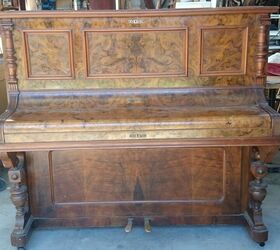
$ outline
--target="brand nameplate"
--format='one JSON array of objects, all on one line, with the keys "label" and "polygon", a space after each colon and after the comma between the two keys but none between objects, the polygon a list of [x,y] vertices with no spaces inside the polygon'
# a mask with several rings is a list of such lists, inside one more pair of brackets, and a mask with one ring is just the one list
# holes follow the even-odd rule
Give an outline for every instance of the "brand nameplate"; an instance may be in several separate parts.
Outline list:
[{"label": "brand nameplate", "polygon": [[145,133],[132,133],[128,135],[130,136],[128,137],[135,139],[140,139],[148,137],[147,136],[147,134]]},{"label": "brand nameplate", "polygon": [[128,20],[129,24],[142,24],[145,22],[143,20],[136,18],[134,19],[130,19]]}]

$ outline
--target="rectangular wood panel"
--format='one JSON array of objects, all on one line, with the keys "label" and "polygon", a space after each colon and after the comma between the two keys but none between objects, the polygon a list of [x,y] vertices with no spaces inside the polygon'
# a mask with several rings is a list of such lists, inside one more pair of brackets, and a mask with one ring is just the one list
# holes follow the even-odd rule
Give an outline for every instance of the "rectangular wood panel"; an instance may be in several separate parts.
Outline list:
[{"label": "rectangular wood panel", "polygon": [[225,191],[225,166],[224,149],[220,148],[204,149],[174,149],[170,148],[164,149],[153,149],[136,149],[94,150],[54,152],[51,156],[51,165],[53,196],[53,204],[81,203],[87,203],[130,202],[134,203],[145,202],[169,202],[175,201],[190,203],[219,203],[224,199]]},{"label": "rectangular wood panel", "polygon": [[31,31],[23,31],[24,40],[25,48],[25,55],[27,78],[34,79],[71,79],[74,77],[74,73],[72,43],[72,32],[69,30],[33,30]]},{"label": "rectangular wood panel", "polygon": [[212,27],[203,27],[201,30],[201,36],[200,40],[201,44],[200,53],[200,75],[242,75],[246,74],[247,51],[248,29],[247,27],[237,26],[216,26]]},{"label": "rectangular wood panel", "polygon": [[84,31],[85,42],[85,46],[87,77],[105,77],[122,76],[127,77],[131,76],[136,77],[150,76],[187,75],[187,29],[180,28],[165,28],[163,29],[127,29],[119,30],[90,30]]}]

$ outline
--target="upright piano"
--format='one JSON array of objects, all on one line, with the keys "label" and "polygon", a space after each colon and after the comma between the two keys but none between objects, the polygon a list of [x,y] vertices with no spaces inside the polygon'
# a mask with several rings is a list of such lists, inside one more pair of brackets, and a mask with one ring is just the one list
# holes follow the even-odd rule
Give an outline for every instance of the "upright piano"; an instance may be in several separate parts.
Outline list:
[{"label": "upright piano", "polygon": [[270,19],[270,13],[277,11],[277,7],[232,7],[233,8],[169,10],[120,11],[107,11],[5,12],[0,14],[0,20],[5,56],[7,90],[9,102],[8,108],[0,117],[0,158],[4,166],[9,169],[9,180],[11,184],[11,199],[16,208],[16,224],[11,237],[12,245],[22,249],[26,244],[31,229],[35,227],[93,227],[124,226],[129,233],[133,225],[143,225],[148,233],[152,226],[188,224],[246,224],[253,240],[263,246],[268,237],[268,231],[262,220],[262,203],[266,195],[266,184],[263,180],[267,173],[267,164],[280,145],[280,115],[266,103],[264,92]]}]

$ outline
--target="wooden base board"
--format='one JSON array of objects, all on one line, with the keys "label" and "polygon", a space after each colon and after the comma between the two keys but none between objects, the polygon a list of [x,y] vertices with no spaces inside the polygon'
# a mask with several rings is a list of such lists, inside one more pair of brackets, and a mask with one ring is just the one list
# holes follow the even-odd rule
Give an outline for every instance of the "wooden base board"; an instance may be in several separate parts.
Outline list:
[{"label": "wooden base board", "polygon": [[[62,227],[124,227],[127,223],[129,217],[103,217],[99,216],[94,218],[85,217],[81,218],[50,218],[46,219],[42,218],[36,218],[34,221],[34,227],[44,228],[55,227],[57,228]],[[173,216],[165,217],[158,216],[152,217],[147,217],[150,219],[152,226],[183,225],[214,225],[221,224],[219,225],[232,224],[246,224],[246,220],[242,214],[240,215],[212,216],[189,216],[171,217]],[[133,217],[133,225],[140,226],[144,225],[144,217]]]},{"label": "wooden base board", "polygon": [[[106,227],[124,227],[127,223],[129,217],[99,217],[91,218],[93,217],[75,218],[34,218],[31,216],[28,221],[25,227],[24,234],[18,235],[13,232],[12,235],[12,245],[16,247],[24,247],[26,244],[31,234],[32,229],[43,228],[63,228],[67,227],[72,228]],[[249,232],[253,240],[260,244],[260,245],[267,241],[268,232],[265,227],[264,230],[260,230],[253,227],[251,219],[246,211],[244,214],[236,215],[214,216],[202,216],[162,217],[155,217],[149,218],[152,226],[161,226],[174,225],[178,226],[193,225],[242,225],[247,226]],[[133,225],[138,226],[144,226],[144,217],[133,217]]]}]

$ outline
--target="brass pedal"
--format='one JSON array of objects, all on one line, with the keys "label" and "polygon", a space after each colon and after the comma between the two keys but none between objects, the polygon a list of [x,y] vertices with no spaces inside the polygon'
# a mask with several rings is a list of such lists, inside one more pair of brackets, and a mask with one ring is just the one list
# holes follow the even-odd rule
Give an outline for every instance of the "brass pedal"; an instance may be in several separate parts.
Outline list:
[{"label": "brass pedal", "polygon": [[128,222],[125,228],[125,232],[128,233],[130,233],[132,231],[133,223],[133,218],[128,218]]},{"label": "brass pedal", "polygon": [[150,222],[151,222],[150,218],[144,218],[144,228],[146,233],[151,233],[152,231],[152,227]]}]

